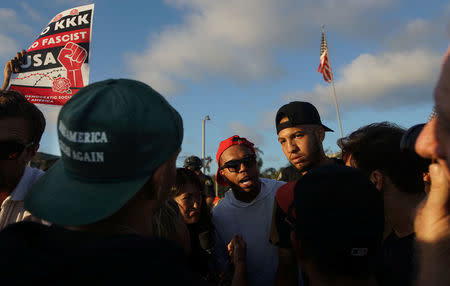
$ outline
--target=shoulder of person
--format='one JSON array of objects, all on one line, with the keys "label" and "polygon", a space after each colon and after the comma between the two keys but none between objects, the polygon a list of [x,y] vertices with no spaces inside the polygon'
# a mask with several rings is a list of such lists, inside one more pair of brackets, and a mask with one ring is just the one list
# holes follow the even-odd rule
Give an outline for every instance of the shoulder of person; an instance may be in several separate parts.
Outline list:
[{"label": "shoulder of person", "polygon": [[29,168],[33,175],[34,176],[39,177],[45,173],[44,171],[38,168],[33,167],[29,166],[26,167]]},{"label": "shoulder of person", "polygon": [[228,199],[225,195],[225,197],[219,200],[219,202],[213,207],[211,212],[212,218],[220,216],[226,214],[229,206],[229,202],[227,202]]},{"label": "shoulder of person", "polygon": [[278,188],[287,183],[285,181],[281,181],[273,179],[265,178],[260,177],[260,180],[263,186],[262,187],[268,188],[274,191],[275,193],[278,189]]},{"label": "shoulder of person", "polygon": [[26,179],[30,181],[31,185],[32,184],[40,178],[44,173],[44,171],[40,169],[31,167],[27,165],[25,170],[24,173],[24,177],[26,177]]},{"label": "shoulder of person", "polygon": [[295,185],[298,181],[291,181],[279,187],[276,194],[276,200],[281,209],[285,212],[287,212],[287,210],[294,199],[294,193]]}]

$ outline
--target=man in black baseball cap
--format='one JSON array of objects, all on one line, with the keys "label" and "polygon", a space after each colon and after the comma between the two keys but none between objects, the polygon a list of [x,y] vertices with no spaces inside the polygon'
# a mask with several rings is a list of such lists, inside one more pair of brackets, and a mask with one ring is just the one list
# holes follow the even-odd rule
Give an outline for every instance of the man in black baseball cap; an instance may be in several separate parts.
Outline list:
[{"label": "man in black baseball cap", "polygon": [[[276,117],[276,122],[277,134],[283,129],[289,127],[294,127],[298,125],[311,124],[315,124],[320,125],[327,131],[333,132],[333,130],[322,124],[319,114],[316,108],[312,104],[308,102],[294,101],[282,106],[278,111]],[[281,120],[286,116],[289,120]]]},{"label": "man in black baseball cap", "polygon": [[322,124],[318,111],[311,103],[298,101],[294,101],[282,106],[277,112],[275,120],[276,128],[278,136],[278,140],[282,147],[284,153],[289,161],[302,175],[313,167],[327,163],[329,160],[325,155],[322,144],[325,137],[325,132],[329,131],[333,133],[333,130]]},{"label": "man in black baseball cap", "polygon": [[[292,169],[289,177],[281,176],[279,180],[288,181],[294,181],[302,177],[306,172],[315,167],[328,164],[333,164],[335,160],[328,158],[325,154],[322,143],[325,137],[325,132],[333,130],[322,124],[318,111],[310,102],[294,101],[282,106],[277,112],[275,120],[276,129],[278,136],[278,140],[286,157],[292,165],[285,169]],[[298,285],[298,267],[292,247],[290,239],[290,230],[285,221],[288,206],[292,203],[293,197],[292,189],[286,188],[282,188],[277,191],[276,198],[274,205],[273,218],[270,237],[270,242],[278,246],[279,252],[279,263],[277,277],[277,285]]]}]

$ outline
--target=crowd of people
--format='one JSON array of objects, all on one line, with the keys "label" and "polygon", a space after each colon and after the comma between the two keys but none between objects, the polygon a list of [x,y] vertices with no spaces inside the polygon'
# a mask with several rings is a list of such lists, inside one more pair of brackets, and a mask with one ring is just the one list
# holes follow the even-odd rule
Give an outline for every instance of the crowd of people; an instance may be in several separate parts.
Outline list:
[{"label": "crowd of people", "polygon": [[[244,137],[235,135],[221,141],[216,155],[217,166],[216,183],[229,188],[222,199],[215,205],[214,181],[200,171],[204,163],[196,156],[188,156],[182,168],[175,165],[183,139],[183,121],[179,113],[156,91],[142,82],[126,79],[111,79],[90,84],[79,91],[62,108],[56,121],[61,158],[46,172],[28,166],[36,152],[45,128],[43,113],[21,93],[7,89],[11,73],[19,72],[24,50],[6,64],[4,81],[0,97],[0,271],[4,285],[49,284],[141,283],[153,285],[379,285],[450,286],[450,75],[450,48],[445,55],[440,75],[434,90],[435,108],[428,122],[405,129],[390,122],[378,122],[361,127],[337,142],[342,152],[342,159],[326,157],[322,143],[326,133],[334,131],[323,124],[316,108],[310,102],[294,101],[280,107],[274,120],[276,133],[283,152],[292,169],[277,180],[260,177],[254,144]],[[92,136],[99,140],[85,140]]]}]

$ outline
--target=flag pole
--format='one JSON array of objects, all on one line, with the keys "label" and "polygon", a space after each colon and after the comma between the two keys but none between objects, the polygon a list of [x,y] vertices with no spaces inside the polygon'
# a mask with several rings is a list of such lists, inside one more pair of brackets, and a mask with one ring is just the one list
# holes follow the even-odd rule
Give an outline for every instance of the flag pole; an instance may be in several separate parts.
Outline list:
[{"label": "flag pole", "polygon": [[[332,89],[335,106],[338,122],[339,126],[340,134],[341,139],[343,136],[342,126],[341,123],[340,116],[338,104],[336,94],[334,82],[334,76],[332,71],[330,59],[329,54],[328,48],[327,50],[328,56],[328,60],[330,63],[331,82],[331,87]],[[322,32],[324,36],[325,34],[325,32],[324,25],[322,25]]]},{"label": "flag pole", "polygon": [[338,105],[336,94],[335,90],[334,79],[332,79],[332,88],[334,99],[336,112],[337,114],[337,116],[339,127],[341,139],[343,136],[342,126],[341,124],[340,115]]}]

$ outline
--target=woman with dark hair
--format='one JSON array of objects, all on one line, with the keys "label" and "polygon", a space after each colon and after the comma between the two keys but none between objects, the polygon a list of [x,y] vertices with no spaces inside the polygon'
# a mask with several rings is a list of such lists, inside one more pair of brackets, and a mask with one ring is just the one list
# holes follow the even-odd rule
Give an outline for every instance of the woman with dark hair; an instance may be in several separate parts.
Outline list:
[{"label": "woman with dark hair", "polygon": [[214,259],[213,255],[214,243],[214,227],[211,221],[210,213],[201,191],[201,183],[197,176],[193,171],[183,168],[177,168],[176,182],[171,191],[171,196],[178,205],[180,211],[189,230],[191,245],[191,250],[188,259],[188,264],[192,271],[198,273],[208,282],[212,282],[215,278],[216,270],[213,263]]},{"label": "woman with dark hair", "polygon": [[[245,260],[246,262],[246,245],[241,236],[235,235],[229,245],[230,262],[231,268],[233,273],[220,273],[215,261],[214,246],[214,227],[211,220],[211,215],[204,196],[202,194],[202,189],[200,181],[198,177],[193,171],[183,168],[177,168],[176,182],[171,191],[171,196],[177,204],[189,231],[190,241],[190,252],[188,258],[188,265],[193,272],[197,273],[205,280],[208,285],[246,285]],[[240,265],[236,269],[240,269],[235,271],[236,265]]]}]

